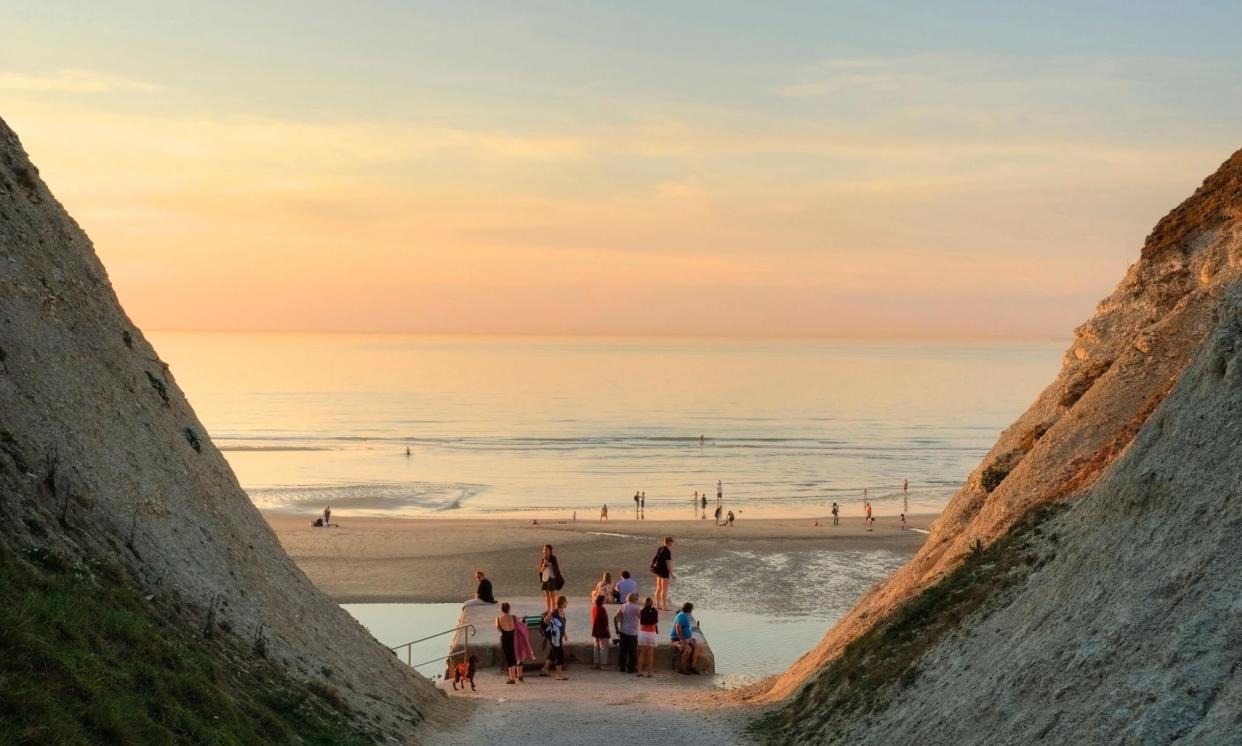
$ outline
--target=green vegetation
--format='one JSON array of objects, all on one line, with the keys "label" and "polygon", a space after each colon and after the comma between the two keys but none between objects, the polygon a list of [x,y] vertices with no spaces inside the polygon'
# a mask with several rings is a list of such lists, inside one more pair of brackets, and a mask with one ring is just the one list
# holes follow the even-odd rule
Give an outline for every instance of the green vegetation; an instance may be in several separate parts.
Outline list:
[{"label": "green vegetation", "polygon": [[173,611],[169,600],[141,597],[121,570],[111,566],[70,561],[44,548],[27,548],[18,558],[0,540],[0,740],[0,744],[35,743],[78,744],[166,744],[188,742],[214,744],[297,743],[322,744],[361,744],[374,742],[374,736],[353,731],[338,695],[327,686],[295,684],[274,664],[248,651],[235,650],[220,641],[208,641]]},{"label": "green vegetation", "polygon": [[900,606],[888,619],[852,642],[788,703],[755,721],[750,728],[759,740],[773,743],[816,742],[815,734],[823,734],[865,712],[882,708],[892,695],[916,682],[919,672],[918,663],[924,654],[971,615],[983,609],[986,602],[1042,566],[1052,556],[1040,557],[1032,545],[1041,532],[1040,525],[1060,508],[1047,505],[1028,514],[1003,537],[986,549],[978,541],[955,570]]},{"label": "green vegetation", "polygon": [[1010,473],[1010,469],[1001,467],[993,464],[985,468],[980,475],[980,485],[988,494],[996,489]]}]

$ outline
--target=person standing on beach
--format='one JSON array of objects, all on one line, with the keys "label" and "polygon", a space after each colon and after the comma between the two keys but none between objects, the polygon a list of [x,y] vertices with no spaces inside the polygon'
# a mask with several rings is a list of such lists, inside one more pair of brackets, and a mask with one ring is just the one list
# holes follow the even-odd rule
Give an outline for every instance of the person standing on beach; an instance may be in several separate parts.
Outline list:
[{"label": "person standing on beach", "polygon": [[541,580],[541,588],[545,594],[546,612],[554,612],[558,591],[564,586],[564,580],[560,570],[558,560],[554,554],[552,545],[546,544],[543,548],[541,557],[538,566],[538,570]]},{"label": "person standing on beach", "polygon": [[645,491],[642,491],[640,498],[640,506],[642,514],[641,518],[645,520]]},{"label": "person standing on beach", "polygon": [[637,490],[633,498],[635,505],[635,517],[637,521],[640,517],[640,495]]},{"label": "person standing on beach", "polygon": [[906,514],[904,512],[900,514],[900,529],[904,531],[907,530]]},{"label": "person standing on beach", "polygon": [[565,662],[564,645],[568,640],[566,619],[567,597],[561,596],[556,600],[554,608],[545,614],[545,624],[549,646],[548,656],[539,675],[543,677],[549,676],[551,669],[555,666],[557,680],[565,680],[569,678],[563,675]]},{"label": "person standing on beach", "polygon": [[696,489],[692,498],[692,515],[697,514],[698,510],[699,498],[699,494]]},{"label": "person standing on beach", "polygon": [[727,514],[727,518],[726,525],[732,527],[734,523],[735,517],[733,510],[729,510]]},{"label": "person standing on beach", "polygon": [[330,527],[331,507],[327,505],[323,511],[323,523],[324,527]]},{"label": "person standing on beach", "polygon": [[672,578],[674,578],[671,552],[671,547],[674,542],[672,536],[664,538],[664,543],[659,546],[651,564],[651,571],[655,576],[655,603],[660,610],[671,610],[667,607],[668,599],[668,586]]},{"label": "person standing on beach", "polygon": [[909,512],[908,507],[908,479],[903,479],[902,487],[903,499],[903,513]]},{"label": "person standing on beach", "polygon": [[591,609],[591,620],[593,644],[593,653],[594,669],[599,670],[607,670],[607,666],[611,642],[611,632],[603,594],[594,598],[594,603]]},{"label": "person standing on beach", "polygon": [[714,517],[715,518],[714,523],[716,526],[720,525],[720,521],[722,512],[722,507],[718,504],[715,510]]},{"label": "person standing on beach", "polygon": [[605,503],[602,507],[600,517],[600,521],[608,520],[608,508]]},{"label": "person standing on beach", "polygon": [[872,530],[873,517],[872,512],[872,507],[869,501],[865,501],[865,524],[868,531]]},{"label": "person standing on beach", "polygon": [[706,514],[706,510],[708,502],[706,495],[706,493],[704,493],[701,498],[701,518],[705,520]]},{"label": "person standing on beach", "polygon": [[834,501],[832,505],[831,511],[833,519],[833,526],[839,526],[839,504]]},{"label": "person standing on beach", "polygon": [[506,602],[501,604],[501,614],[496,620],[496,626],[500,634],[501,647],[508,675],[507,684],[515,684],[520,675],[520,666],[517,658],[515,637],[518,621],[510,612],[510,604]]},{"label": "person standing on beach", "polygon": [[625,673],[634,674],[638,672],[637,660],[638,648],[639,618],[641,610],[637,602],[638,598],[637,593],[630,593],[624,599],[624,604],[618,611],[613,620],[619,638],[618,671]]},{"label": "person standing on beach", "polygon": [[644,670],[646,671],[645,676],[649,678],[653,676],[655,650],[658,644],[658,624],[659,614],[651,597],[647,597],[639,614],[638,651],[638,676],[644,676]]}]

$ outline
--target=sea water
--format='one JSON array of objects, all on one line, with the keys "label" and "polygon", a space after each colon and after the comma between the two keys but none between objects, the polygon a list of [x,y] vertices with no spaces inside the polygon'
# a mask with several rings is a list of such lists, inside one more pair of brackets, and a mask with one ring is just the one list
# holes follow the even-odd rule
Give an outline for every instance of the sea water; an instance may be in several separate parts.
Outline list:
[{"label": "sea water", "polygon": [[902,479],[909,479],[911,511],[939,509],[1008,423],[1026,407],[1057,369],[1065,343],[916,343],[807,340],[466,337],[396,335],[157,332],[150,337],[257,506],[264,509],[312,514],[331,504],[336,515],[456,515],[514,513],[568,517],[575,511],[597,515],[603,503],[618,511],[632,510],[634,491],[646,491],[648,510],[687,512],[693,492],[715,493],[717,480],[723,481],[726,506],[757,516],[791,512],[821,513],[831,501],[859,500],[865,488],[879,512],[896,512]]}]

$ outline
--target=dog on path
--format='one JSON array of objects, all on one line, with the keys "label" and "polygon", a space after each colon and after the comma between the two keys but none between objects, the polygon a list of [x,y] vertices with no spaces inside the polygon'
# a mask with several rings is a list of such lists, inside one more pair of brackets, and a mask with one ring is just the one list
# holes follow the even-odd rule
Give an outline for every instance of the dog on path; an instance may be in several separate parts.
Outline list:
[{"label": "dog on path", "polygon": [[454,691],[458,690],[458,685],[461,684],[461,688],[464,692],[466,682],[468,682],[472,691],[476,691],[474,680],[478,659],[476,655],[471,655],[468,660],[453,667],[453,677],[452,686]]}]

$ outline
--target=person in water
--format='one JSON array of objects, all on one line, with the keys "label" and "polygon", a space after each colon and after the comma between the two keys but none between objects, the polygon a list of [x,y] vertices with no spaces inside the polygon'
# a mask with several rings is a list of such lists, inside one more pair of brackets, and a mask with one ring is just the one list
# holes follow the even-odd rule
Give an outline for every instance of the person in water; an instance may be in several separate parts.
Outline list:
[{"label": "person in water", "polygon": [[486,578],[483,570],[476,570],[475,577],[477,584],[477,588],[473,598],[469,599],[465,602],[464,606],[495,605],[497,600],[494,598],[492,582]]},{"label": "person in water", "polygon": [[671,550],[674,541],[671,536],[665,538],[663,543],[659,546],[651,564],[651,571],[655,576],[655,594],[657,607],[662,610],[669,610],[667,606],[668,600],[668,585],[674,577]]},{"label": "person in water", "polygon": [[541,581],[541,588],[545,595],[546,611],[550,612],[554,611],[558,593],[564,585],[564,580],[556,557],[553,553],[552,545],[545,544],[537,567]]}]

